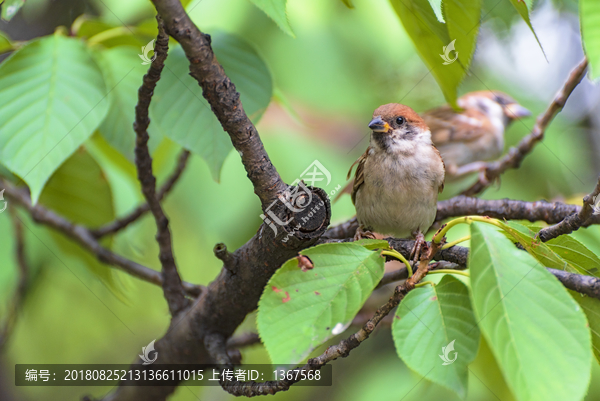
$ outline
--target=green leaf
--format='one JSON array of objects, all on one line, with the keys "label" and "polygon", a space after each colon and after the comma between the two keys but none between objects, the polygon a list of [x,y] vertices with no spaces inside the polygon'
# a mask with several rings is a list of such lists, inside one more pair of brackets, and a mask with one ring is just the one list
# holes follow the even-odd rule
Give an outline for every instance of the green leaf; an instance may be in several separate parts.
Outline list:
[{"label": "green leaf", "polygon": [[117,27],[117,25],[111,24],[103,21],[98,18],[92,17],[88,15],[83,14],[75,19],[71,26],[71,30],[76,36],[88,39],[100,33]]},{"label": "green leaf", "polygon": [[[131,161],[134,161],[135,135],[133,124],[135,117],[135,107],[138,98],[137,93],[142,83],[143,76],[147,70],[147,66],[142,65],[136,49],[128,46],[121,46],[99,52],[98,58],[109,90],[110,107],[106,117],[98,129],[107,142]],[[163,138],[156,129],[151,131],[149,147],[153,150]]]},{"label": "green leaf", "polygon": [[386,249],[390,249],[390,246],[388,242],[384,240],[370,239],[361,239],[357,241],[352,242],[354,243],[352,244],[360,245],[370,250],[380,249],[384,250]]},{"label": "green leaf", "polygon": [[354,6],[351,0],[342,0],[342,1],[348,8],[353,9],[354,7]]},{"label": "green leaf", "polygon": [[[105,176],[100,167],[92,157],[84,150],[80,148],[55,172],[49,180],[40,197],[41,204],[74,222],[91,227],[98,227],[113,220],[115,216],[111,189]],[[52,229],[50,234],[61,250],[76,259],[112,289],[115,290],[119,288],[116,284],[115,270],[100,262],[87,251],[82,249],[81,246]],[[112,238],[104,238],[101,244],[110,248]],[[70,267],[70,263],[64,262]]]},{"label": "green leaf", "polygon": [[13,46],[9,39],[0,32],[0,54],[4,53],[13,49]]},{"label": "green leaf", "polygon": [[89,45],[101,44],[105,48],[109,48],[126,45],[133,46],[138,48],[146,45],[147,43],[156,38],[157,32],[156,20],[152,18],[151,22],[144,22],[140,23],[136,26],[125,26],[121,24],[110,24],[98,18],[94,18],[83,14],[72,23],[71,31],[78,37],[86,39]]},{"label": "green leaf", "polygon": [[421,58],[437,81],[448,103],[458,109],[456,102],[458,86],[466,74],[467,65],[463,66],[460,62],[455,62],[445,65],[441,56],[444,52],[444,48],[454,40],[450,38],[446,25],[438,21],[433,10],[427,0],[391,0],[392,5]]},{"label": "green leaf", "polygon": [[582,38],[585,52],[590,64],[590,75],[592,79],[597,79],[600,75],[600,3],[596,0],[580,0],[579,4]]},{"label": "green leaf", "polygon": [[518,0],[510,0],[512,4],[527,25],[528,25],[545,57],[547,61],[546,55],[537,35],[531,23],[529,14],[529,10],[527,5],[524,1]]},{"label": "green leaf", "polygon": [[501,233],[489,225],[482,223],[472,223],[471,228],[471,251],[468,264],[470,269],[473,306],[481,330],[491,348],[509,386],[517,399],[530,401],[541,400],[579,400],[583,398],[589,385],[592,355],[590,335],[584,313],[559,282],[529,254],[518,249]]},{"label": "green leaf", "polygon": [[544,266],[584,275],[592,275],[600,277],[600,259],[582,244],[570,235],[563,235],[544,243],[534,238],[536,234],[541,228],[533,226],[527,227],[512,221],[508,221],[505,226],[505,231],[517,241],[536,259]]},{"label": "green leaf", "polygon": [[260,9],[266,14],[280,27],[282,31],[291,36],[295,37],[292,29],[289,23],[286,10],[287,0],[250,0],[254,5]]},{"label": "green leaf", "polygon": [[587,318],[592,340],[592,350],[595,358],[600,364],[600,300],[574,291],[569,290],[569,292],[573,298],[581,307]]},{"label": "green leaf", "polygon": [[2,12],[1,16],[4,21],[10,21],[17,13],[22,7],[25,3],[25,0],[5,0],[2,4]]},{"label": "green leaf", "polygon": [[[179,45],[170,50],[162,76],[151,104],[151,112],[154,117],[150,127],[159,128],[162,133],[185,148],[202,157],[207,163],[214,179],[218,181],[221,168],[226,157],[233,148],[228,134],[223,131],[222,127],[204,98],[198,84],[189,74],[189,61]],[[244,109],[251,119],[255,122],[259,120],[269,103],[272,95],[272,80],[269,70],[263,60],[247,42],[227,34],[213,35],[212,46],[216,56],[240,94]]]},{"label": "green leaf", "polygon": [[482,3],[482,0],[473,0],[466,3],[460,0],[443,0],[443,9],[450,39],[456,40],[455,45],[456,53],[463,66],[469,66],[471,62],[476,46],[480,23]]},{"label": "green leaf", "polygon": [[445,275],[436,287],[430,285],[415,289],[408,293],[398,308],[392,326],[392,332],[397,352],[400,357],[410,368],[433,382],[448,388],[455,392],[462,398],[466,397],[468,385],[468,364],[474,360],[478,350],[480,333],[472,310],[467,287],[460,281],[450,275]]},{"label": "green leaf", "polygon": [[55,35],[32,41],[14,53],[0,65],[0,161],[11,171],[22,178],[29,185],[33,204],[37,200],[46,182],[52,174],[97,128],[108,110],[108,102],[104,100],[106,92],[102,74],[85,45],[77,39]]},{"label": "green leaf", "polygon": [[429,3],[433,10],[435,15],[438,20],[438,21],[443,23],[445,22],[443,13],[442,8],[442,0],[429,0]]},{"label": "green leaf", "polygon": [[259,303],[257,319],[258,331],[273,363],[297,363],[305,359],[311,351],[330,338],[341,333],[345,330],[383,276],[384,268],[384,259],[376,252],[371,251],[359,245],[346,243],[342,244],[324,244],[302,251],[301,254],[310,258],[314,265],[313,269],[303,271],[298,266],[298,260],[294,258],[285,263],[273,276],[264,290]]}]

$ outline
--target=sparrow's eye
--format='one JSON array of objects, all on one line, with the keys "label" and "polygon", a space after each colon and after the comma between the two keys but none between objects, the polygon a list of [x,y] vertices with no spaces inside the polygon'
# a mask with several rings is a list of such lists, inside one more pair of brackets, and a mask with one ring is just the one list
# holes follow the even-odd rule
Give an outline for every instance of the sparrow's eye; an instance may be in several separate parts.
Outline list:
[{"label": "sparrow's eye", "polygon": [[400,116],[401,117],[397,117],[396,122],[399,126],[400,125],[404,124],[406,120],[405,119],[404,117]]}]

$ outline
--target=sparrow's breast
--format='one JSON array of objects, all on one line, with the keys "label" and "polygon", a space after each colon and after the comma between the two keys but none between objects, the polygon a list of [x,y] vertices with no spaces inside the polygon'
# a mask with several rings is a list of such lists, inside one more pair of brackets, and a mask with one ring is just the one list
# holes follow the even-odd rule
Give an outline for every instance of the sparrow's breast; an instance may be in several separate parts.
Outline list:
[{"label": "sparrow's breast", "polygon": [[365,163],[364,183],[356,194],[356,207],[358,221],[367,228],[379,233],[392,235],[402,238],[408,237],[418,231],[424,232],[429,229],[435,218],[437,207],[437,198],[438,190],[444,179],[444,170],[441,160],[432,146],[423,144],[409,155],[397,156],[382,152],[372,154]]}]

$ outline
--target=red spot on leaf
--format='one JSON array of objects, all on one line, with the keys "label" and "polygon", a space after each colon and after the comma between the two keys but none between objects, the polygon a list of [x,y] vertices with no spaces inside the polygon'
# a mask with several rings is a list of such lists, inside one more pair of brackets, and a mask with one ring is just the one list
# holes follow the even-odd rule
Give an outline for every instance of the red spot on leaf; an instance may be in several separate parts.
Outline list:
[{"label": "red spot on leaf", "polygon": [[436,301],[437,300],[437,296],[433,296],[431,299],[432,301]]},{"label": "red spot on leaf", "polygon": [[277,293],[282,292],[282,290],[277,288],[276,286],[272,286],[273,291]]},{"label": "red spot on leaf", "polygon": [[315,292],[316,295],[321,295],[320,292],[316,291]]},{"label": "red spot on leaf", "polygon": [[282,299],[282,302],[285,303],[291,300],[291,298],[288,292],[286,290],[285,295],[286,293],[286,297]]}]

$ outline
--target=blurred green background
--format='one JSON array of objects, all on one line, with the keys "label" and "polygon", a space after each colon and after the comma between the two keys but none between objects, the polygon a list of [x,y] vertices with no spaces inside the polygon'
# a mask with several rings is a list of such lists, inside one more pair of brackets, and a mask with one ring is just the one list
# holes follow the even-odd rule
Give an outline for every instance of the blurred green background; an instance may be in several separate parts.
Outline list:
[{"label": "blurred green background", "polygon": [[[296,39],[284,34],[275,23],[247,0],[194,0],[187,6],[193,19],[204,32],[227,31],[249,40],[266,60],[274,78],[276,96],[257,126],[269,155],[285,181],[291,184],[316,158],[333,174],[329,189],[345,184],[347,169],[368,145],[368,126],[372,111],[382,103],[401,102],[421,111],[444,104],[442,93],[418,55],[387,0],[352,0],[357,8],[350,10],[337,0],[289,0],[287,11]],[[0,400],[75,400],[86,394],[101,397],[109,388],[14,387],[15,363],[128,363],[152,340],[162,337],[169,322],[168,309],[160,288],[116,272],[114,289],[110,289],[85,267],[86,259],[74,251],[77,245],[61,244],[49,230],[35,225],[25,214],[19,214],[25,223],[27,255],[32,271],[31,283],[11,340],[0,355]],[[471,75],[465,79],[459,94],[473,90],[498,89],[510,94],[537,115],[543,111],[571,69],[582,57],[577,21],[577,2],[536,2],[532,19],[548,58],[547,62],[530,32],[507,1],[485,1],[483,23]],[[260,226],[260,206],[236,152],[230,153],[217,184],[203,160],[193,155],[183,177],[164,204],[172,225],[175,255],[183,280],[207,285],[222,269],[211,248],[222,241],[233,251],[247,241]],[[492,200],[506,197],[525,200],[558,199],[580,203],[582,194],[590,191],[600,168],[600,134],[597,127],[599,91],[586,79],[574,93],[565,111],[553,122],[543,142],[525,160],[521,168],[504,173],[501,183],[489,189],[483,196]],[[348,358],[333,362],[334,386],[330,388],[295,387],[274,397],[279,400],[328,399],[335,400],[420,400],[455,399],[455,395],[411,372],[396,356],[388,326],[384,325]],[[26,40],[51,33],[58,25],[69,25],[84,12],[116,24],[137,22],[153,17],[153,6],[147,0],[29,1],[11,23],[0,22],[0,30],[14,40]],[[112,249],[152,268],[159,269],[152,217],[147,216],[116,236]],[[512,398],[484,341],[470,371],[468,400]],[[7,212],[0,214],[0,322],[6,311],[17,281],[11,223]],[[136,180],[107,163],[101,163],[111,189],[115,211],[121,215],[141,200]],[[180,387],[171,400],[221,400],[233,398],[217,387]],[[179,147],[165,139],[155,154],[155,166],[159,181],[172,171]],[[506,148],[517,143],[533,127],[533,117],[514,123],[506,135]],[[332,223],[343,222],[355,214],[348,195],[333,206]],[[600,226],[576,232],[575,237],[600,254]],[[243,350],[244,363],[269,363],[268,355],[259,344]],[[595,361],[588,400],[600,398],[600,369]],[[386,287],[376,292],[365,308],[375,308],[392,290]],[[447,186],[442,198],[454,196],[469,181]],[[253,313],[238,331],[255,330]],[[457,228],[451,241],[466,234]]]}]

